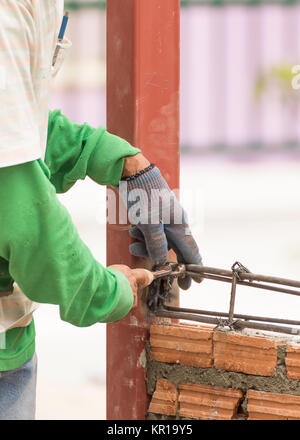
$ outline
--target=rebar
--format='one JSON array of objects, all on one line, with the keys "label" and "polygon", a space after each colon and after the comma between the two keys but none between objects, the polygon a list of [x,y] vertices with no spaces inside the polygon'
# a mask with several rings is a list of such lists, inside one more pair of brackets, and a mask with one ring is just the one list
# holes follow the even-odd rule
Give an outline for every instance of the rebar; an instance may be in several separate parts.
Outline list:
[{"label": "rebar", "polygon": [[[191,264],[187,265],[179,265],[176,263],[170,263],[154,273],[155,281],[150,289],[148,305],[149,309],[157,316],[196,321],[230,328],[236,330],[247,328],[277,332],[295,335],[300,335],[300,328],[289,326],[300,326],[300,321],[295,320],[240,314],[234,313],[235,302],[237,286],[242,285],[254,288],[263,289],[276,292],[293,295],[300,296],[300,291],[284,287],[284,286],[300,288],[300,282],[298,281],[278,277],[261,275],[252,273],[240,263],[237,262],[232,265],[231,271],[222,269]],[[186,276],[199,277],[227,283],[231,284],[229,312],[223,312],[183,308],[166,305],[169,293],[171,289],[174,278],[178,278]],[[152,289],[155,284],[155,290]]]}]

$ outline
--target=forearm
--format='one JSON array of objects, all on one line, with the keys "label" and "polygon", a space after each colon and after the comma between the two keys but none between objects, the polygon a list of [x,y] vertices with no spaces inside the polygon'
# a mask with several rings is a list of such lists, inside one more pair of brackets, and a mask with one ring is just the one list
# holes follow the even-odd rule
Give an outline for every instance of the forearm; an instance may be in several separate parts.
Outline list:
[{"label": "forearm", "polygon": [[125,276],[115,270],[105,268],[95,260],[87,247],[80,238],[65,208],[59,203],[53,187],[43,173],[37,161],[22,165],[0,169],[0,197],[1,205],[0,228],[1,232],[0,241],[0,257],[8,261],[10,274],[27,296],[34,301],[59,305],[61,318],[66,321],[78,326],[88,326],[98,322],[108,322],[120,319],[128,313],[133,303],[133,297],[130,285]]},{"label": "forearm", "polygon": [[104,127],[93,128],[86,124],[77,124],[71,121],[58,110],[49,112],[49,120],[47,145],[45,161],[51,172],[51,181],[54,185],[58,193],[65,192],[73,186],[77,180],[82,179],[88,176],[98,184],[112,186],[117,186],[122,176],[127,157],[135,156],[141,151],[133,147],[123,139],[108,133]]}]

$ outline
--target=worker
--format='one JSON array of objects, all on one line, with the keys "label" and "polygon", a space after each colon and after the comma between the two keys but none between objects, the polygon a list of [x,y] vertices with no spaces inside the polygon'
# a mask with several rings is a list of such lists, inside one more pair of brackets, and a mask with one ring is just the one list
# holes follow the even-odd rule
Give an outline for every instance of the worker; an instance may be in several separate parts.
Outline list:
[{"label": "worker", "polygon": [[[1,0],[0,11],[0,205],[0,420],[27,420],[35,418],[35,407],[37,358],[35,352],[35,329],[31,313],[35,303],[58,304],[61,319],[76,326],[83,327],[120,320],[136,305],[137,291],[152,283],[153,273],[145,269],[132,269],[124,265],[105,267],[98,262],[81,239],[66,209],[59,201],[56,194],[68,191],[77,181],[88,176],[98,184],[118,188],[130,214],[135,210],[132,194],[138,191],[150,197],[152,190],[169,192],[169,203],[156,205],[156,209],[143,197],[138,198],[143,223],[133,215],[131,235],[135,241],[129,249],[134,255],[151,259],[154,266],[167,262],[168,250],[173,248],[180,262],[201,264],[201,256],[189,228],[184,211],[164,180],[158,168],[147,160],[139,149],[107,131],[104,127],[92,128],[86,123],[80,125],[70,121],[60,110],[49,111],[49,100],[53,78],[62,62],[65,50],[70,44],[67,38],[59,42],[59,54],[56,50],[64,7],[63,0]],[[181,287],[187,289],[192,281],[188,277],[181,280]],[[175,212],[180,213],[182,221],[175,221]],[[127,186],[127,196],[121,190],[122,184]],[[168,209],[171,214],[168,221],[164,221]],[[150,220],[153,213],[157,221]]]}]

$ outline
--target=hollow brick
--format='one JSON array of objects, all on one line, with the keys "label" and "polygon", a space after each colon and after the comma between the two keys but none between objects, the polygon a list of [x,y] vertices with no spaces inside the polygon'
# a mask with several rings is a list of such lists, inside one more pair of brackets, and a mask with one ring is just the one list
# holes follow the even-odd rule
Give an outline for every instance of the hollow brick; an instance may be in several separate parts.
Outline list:
[{"label": "hollow brick", "polygon": [[223,388],[192,383],[179,383],[179,401],[180,407],[179,412],[179,416],[190,418],[210,420],[230,420],[236,417],[238,406],[243,396],[242,391],[229,388]]},{"label": "hollow brick", "polygon": [[148,411],[154,413],[165,415],[176,415],[178,403],[178,392],[174,384],[169,381],[165,379],[159,379],[156,384],[156,389],[152,397]]},{"label": "hollow brick", "polygon": [[214,366],[217,368],[229,371],[240,372],[253,375],[272,376],[275,372],[277,360],[277,351],[275,341],[262,337],[255,337],[218,331],[214,333],[213,340],[213,350]]},{"label": "hollow brick", "polygon": [[152,325],[150,328],[150,341],[151,349],[150,353],[151,359],[162,362],[173,363],[177,363],[185,365],[207,368],[213,365],[212,357],[213,347],[212,338],[213,340],[213,328],[181,324],[175,325]]},{"label": "hollow brick", "polygon": [[287,379],[300,380],[300,347],[292,346],[288,346],[286,349],[286,357],[285,359]]},{"label": "hollow brick", "polygon": [[279,394],[267,392],[251,390],[247,390],[247,410],[249,415],[248,420],[300,420],[300,396],[296,396],[288,394]]}]

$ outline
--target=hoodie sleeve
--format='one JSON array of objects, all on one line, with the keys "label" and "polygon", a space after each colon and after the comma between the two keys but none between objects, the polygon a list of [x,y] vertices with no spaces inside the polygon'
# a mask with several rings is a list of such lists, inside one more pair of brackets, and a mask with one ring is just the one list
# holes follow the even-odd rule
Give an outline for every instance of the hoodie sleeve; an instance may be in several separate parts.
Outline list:
[{"label": "hoodie sleeve", "polygon": [[11,289],[11,279],[15,280],[27,297],[32,300],[41,303],[55,304],[59,306],[61,319],[79,327],[86,327],[98,322],[110,322],[119,320],[131,310],[134,299],[129,281],[122,273],[112,268],[105,268],[95,259],[89,249],[80,238],[68,212],[59,201],[54,188],[49,181],[38,160],[10,167],[0,168],[0,195],[1,205],[0,228],[0,269],[3,279],[3,287]]},{"label": "hoodie sleeve", "polygon": [[58,110],[49,111],[49,118],[47,144],[45,162],[51,173],[50,182],[55,186],[57,193],[63,193],[69,190],[79,179],[83,180],[87,176],[99,184],[116,187],[121,179],[123,170],[125,157],[136,155],[140,150],[131,146],[128,142],[121,138],[110,133],[103,127],[93,128],[86,123],[81,125],[71,121]]}]

